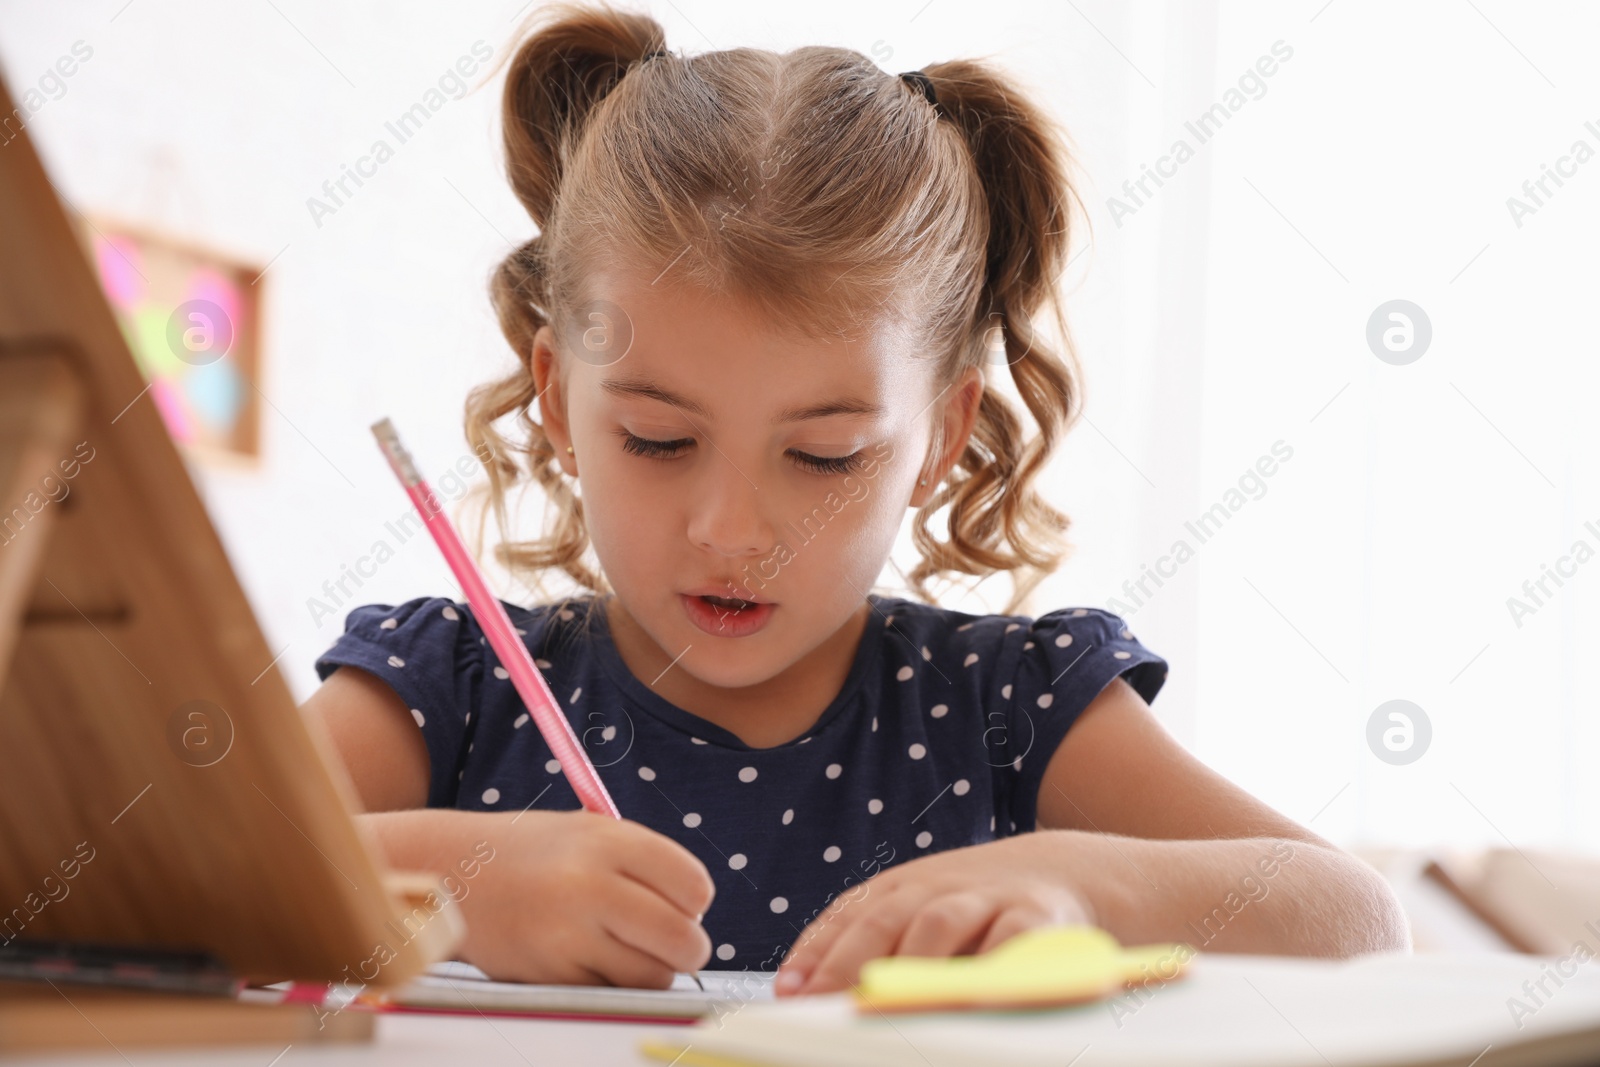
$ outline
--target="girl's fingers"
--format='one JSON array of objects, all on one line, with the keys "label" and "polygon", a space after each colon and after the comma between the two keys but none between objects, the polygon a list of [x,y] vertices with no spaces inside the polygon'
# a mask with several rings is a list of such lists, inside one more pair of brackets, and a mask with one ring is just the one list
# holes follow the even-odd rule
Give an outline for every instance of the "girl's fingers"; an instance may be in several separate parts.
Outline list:
[{"label": "girl's fingers", "polygon": [[602,916],[601,924],[606,933],[619,942],[650,957],[671,972],[696,970],[709,960],[712,948],[709,937],[699,922],[661,897],[654,887],[641,884],[629,878],[620,878],[615,888],[616,895]]},{"label": "girl's fingers", "polygon": [[632,823],[624,823],[615,828],[626,836],[616,853],[621,871],[636,881],[650,888],[684,914],[698,920],[709,908],[716,890],[711,877],[699,859],[678,843],[656,832]]},{"label": "girl's fingers", "polygon": [[899,894],[867,898],[860,907],[848,911],[836,921],[845,924],[816,963],[798,992],[808,994],[834,991],[850,987],[858,978],[861,964],[871,959],[894,954],[901,936],[922,898],[903,892]]},{"label": "girl's fingers", "polygon": [[805,927],[787,952],[778,972],[776,992],[780,994],[797,992],[821,959],[828,953],[860,908],[865,907],[872,883],[863,883],[832,900],[825,909]]},{"label": "girl's fingers", "polygon": [[677,970],[653,956],[610,936],[601,936],[583,960],[583,968],[599,977],[601,983],[632,988],[665,989],[671,986]]},{"label": "girl's fingers", "polygon": [[903,955],[939,957],[982,953],[1027,930],[1061,923],[1090,921],[1080,898],[1057,887],[1014,886],[1007,892],[973,889],[941,893],[897,883],[878,893],[863,893],[858,900],[835,900],[799,937],[780,968],[775,991],[778,995],[821,993],[847,988],[858,980],[862,964],[880,956]]},{"label": "girl's fingers", "polygon": [[925,902],[908,924],[896,948],[896,955],[941,957],[970,954],[975,950],[996,917],[997,903],[976,892],[968,891],[935,897]]},{"label": "girl's fingers", "polygon": [[1068,921],[1066,916],[1031,899],[1023,899],[1010,904],[996,916],[980,944],[978,952],[986,952],[1014,936],[1035,928]]}]

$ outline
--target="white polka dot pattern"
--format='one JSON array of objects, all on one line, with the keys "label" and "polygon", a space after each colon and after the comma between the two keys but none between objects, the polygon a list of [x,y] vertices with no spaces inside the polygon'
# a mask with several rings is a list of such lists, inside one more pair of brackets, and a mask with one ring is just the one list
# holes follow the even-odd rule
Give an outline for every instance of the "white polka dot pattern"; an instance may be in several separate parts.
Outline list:
[{"label": "white polka dot pattern", "polygon": [[[575,597],[564,621],[550,608],[506,607],[607,789],[627,817],[675,841],[704,863],[715,885],[715,902],[704,918],[716,967],[756,970],[844,888],[886,866],[1035,828],[1034,803],[1051,755],[1082,710],[1119,674],[1150,700],[1163,680],[1166,665],[1136,640],[1128,624],[1105,610],[1068,608],[1031,619],[1020,615],[965,615],[912,601],[878,597],[893,621],[865,630],[848,675],[848,692],[813,706],[809,718],[759,702],[712,722],[670,703],[628,670],[613,646],[582,640],[585,599]],[[375,673],[397,692],[427,745],[431,771],[429,805],[500,811],[573,811],[579,804],[561,768],[466,606],[441,597],[352,610],[344,634],[316,665],[323,677],[344,662]],[[787,740],[746,744],[768,712],[794,724]]]}]

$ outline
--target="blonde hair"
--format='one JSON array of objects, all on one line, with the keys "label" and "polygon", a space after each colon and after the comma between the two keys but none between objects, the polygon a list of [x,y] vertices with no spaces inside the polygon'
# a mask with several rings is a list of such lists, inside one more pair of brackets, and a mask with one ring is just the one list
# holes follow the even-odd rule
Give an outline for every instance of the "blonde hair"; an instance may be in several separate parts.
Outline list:
[{"label": "blonde hair", "polygon": [[[495,558],[518,577],[559,569],[584,589],[607,593],[604,578],[583,559],[590,544],[581,500],[555,460],[554,447],[530,412],[537,399],[531,364],[535,332],[548,323],[561,339],[585,299],[587,268],[609,256],[673,271],[673,279],[745,299],[780,325],[819,333],[886,313],[917,323],[942,385],[971,368],[1004,364],[1040,433],[1028,438],[1011,403],[986,386],[973,433],[954,467],[914,518],[913,539],[922,558],[906,577],[915,595],[931,603],[926,581],[938,575],[1012,573],[1011,612],[1064,557],[1067,518],[1043,499],[1032,484],[1075,417],[1079,376],[1055,284],[1064,266],[1075,203],[1064,136],[1009,81],[978,61],[956,60],[924,66],[938,103],[852,49],[807,46],[782,54],[742,47],[687,56],[667,54],[663,29],[652,18],[607,7],[558,4],[538,12],[532,31],[510,59],[502,105],[508,179],[541,232],[508,255],[493,274],[491,294],[503,333],[520,360],[513,373],[472,390],[464,414],[467,440],[486,461],[485,508],[492,505],[501,534]],[[506,528],[506,492],[529,478],[543,488],[556,520],[537,540],[511,541]],[[1034,327],[1047,308],[1061,340],[1058,353]],[[948,537],[941,542],[928,527],[929,517],[948,505]],[[494,424],[513,415],[520,440],[512,443]]]}]

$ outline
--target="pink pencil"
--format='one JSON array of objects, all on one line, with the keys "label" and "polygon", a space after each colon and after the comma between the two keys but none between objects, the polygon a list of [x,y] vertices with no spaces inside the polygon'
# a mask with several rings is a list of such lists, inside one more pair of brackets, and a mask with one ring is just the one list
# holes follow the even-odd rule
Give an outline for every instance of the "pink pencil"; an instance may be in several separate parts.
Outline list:
[{"label": "pink pencil", "polygon": [[579,743],[573,731],[499,600],[490,593],[480,572],[428,483],[421,477],[387,417],[371,427],[389,463],[405,489],[466,594],[489,643],[500,660],[538,728],[586,810],[620,819],[621,815]]}]

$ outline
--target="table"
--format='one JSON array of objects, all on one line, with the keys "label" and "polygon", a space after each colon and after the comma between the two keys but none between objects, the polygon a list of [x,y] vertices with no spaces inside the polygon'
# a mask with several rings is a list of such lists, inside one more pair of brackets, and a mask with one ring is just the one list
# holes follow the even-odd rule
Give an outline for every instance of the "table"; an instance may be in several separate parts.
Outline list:
[{"label": "table", "polygon": [[375,1039],[364,1043],[295,1044],[286,1050],[281,1046],[128,1050],[125,1057],[107,1044],[103,1052],[0,1057],[0,1067],[343,1067],[347,1065],[382,1064],[386,1067],[523,1067],[548,1064],[589,1067],[661,1065],[636,1050],[646,1036],[679,1031],[683,1027],[646,1023],[598,1023],[554,1020],[391,1013],[379,1017]]}]

